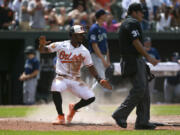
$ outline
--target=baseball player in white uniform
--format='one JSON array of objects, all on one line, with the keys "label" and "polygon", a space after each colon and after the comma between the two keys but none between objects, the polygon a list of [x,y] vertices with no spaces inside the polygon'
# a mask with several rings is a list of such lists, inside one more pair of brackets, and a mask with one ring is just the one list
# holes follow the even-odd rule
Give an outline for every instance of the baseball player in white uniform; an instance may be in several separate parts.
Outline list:
[{"label": "baseball player in white uniform", "polygon": [[95,96],[92,90],[91,91],[87,84],[80,79],[80,71],[81,67],[85,66],[89,69],[90,73],[94,76],[101,85],[106,88],[112,89],[111,85],[103,78],[100,78],[95,69],[89,52],[82,44],[82,43],[84,39],[83,33],[84,35],[85,31],[83,27],[79,25],[76,25],[72,26],[69,33],[70,37],[70,40],[68,40],[60,42],[56,42],[52,43],[49,45],[45,46],[47,43],[48,45],[50,41],[46,41],[46,39],[43,35],[39,39],[39,51],[42,53],[48,53],[57,52],[56,74],[57,74],[52,83],[51,89],[54,103],[56,107],[57,113],[58,111],[58,116],[56,120],[52,123],[57,125],[65,124],[65,114],[63,113],[62,106],[62,101],[61,92],[65,91],[69,91],[70,92],[81,99],[78,103],[74,104],[69,104],[69,113],[67,116],[67,122],[69,123],[71,122],[74,115],[77,111],[79,109],[90,104],[91,103],[95,100]]}]

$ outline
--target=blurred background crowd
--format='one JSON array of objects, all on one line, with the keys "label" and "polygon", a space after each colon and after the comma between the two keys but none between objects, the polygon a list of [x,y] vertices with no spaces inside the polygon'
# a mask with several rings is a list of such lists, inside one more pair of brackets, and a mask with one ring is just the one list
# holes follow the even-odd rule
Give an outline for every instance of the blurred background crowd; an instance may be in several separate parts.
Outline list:
[{"label": "blurred background crowd", "polygon": [[141,3],[144,10],[144,19],[142,23],[141,23],[143,30],[150,31],[180,31],[180,0],[0,0],[0,29],[7,30],[20,30],[24,31],[33,30],[56,31],[67,31],[72,25],[77,24],[85,25],[90,26],[95,22],[95,13],[97,10],[102,8],[109,12],[106,22],[104,22],[104,28],[109,32],[116,32],[121,23],[126,16],[128,7],[131,3],[136,2]]}]

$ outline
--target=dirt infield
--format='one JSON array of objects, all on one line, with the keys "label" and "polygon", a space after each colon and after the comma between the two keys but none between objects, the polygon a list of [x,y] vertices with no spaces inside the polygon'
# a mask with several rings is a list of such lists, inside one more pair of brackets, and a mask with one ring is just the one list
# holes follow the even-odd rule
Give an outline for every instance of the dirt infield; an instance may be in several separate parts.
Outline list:
[{"label": "dirt infield", "polygon": [[[30,112],[27,116],[19,118],[0,118],[0,130],[25,130],[46,131],[72,131],[93,130],[99,131],[106,130],[134,130],[134,124],[132,123],[135,123],[136,117],[135,111],[131,113],[131,114],[128,118],[127,123],[128,121],[128,127],[127,129],[123,129],[116,125],[115,121],[111,118],[112,111],[115,108],[111,109],[112,105],[102,105],[96,106],[96,105],[88,107],[83,108],[79,111],[78,111],[73,119],[72,124],[66,125],[52,125],[51,122],[52,121],[56,118],[57,114],[56,113],[55,106],[51,103],[52,104],[34,106],[37,108],[35,112],[34,113]],[[158,116],[152,115],[151,117],[151,121],[154,122],[177,124],[180,124],[180,115],[170,115]],[[180,126],[159,126],[158,125],[157,130],[180,130]],[[67,116],[68,110],[66,103],[64,106],[64,110],[65,116]]]},{"label": "dirt infield", "polygon": [[[9,119],[0,119],[0,130],[28,130],[45,131],[74,131],[91,130],[96,130],[100,131],[105,130],[124,130],[116,125],[115,123],[111,124],[106,123],[102,124],[80,123],[74,123],[67,125],[53,125],[49,122],[41,122],[27,121],[22,119],[12,118],[11,119],[7,118]],[[158,125],[157,130],[180,130],[180,126],[159,126]],[[132,123],[128,123],[128,128],[125,130],[134,130],[134,126]],[[178,117],[177,115],[177,119],[180,119],[179,115]],[[163,119],[161,117],[157,119]],[[164,119],[165,119],[165,117],[163,118]]]}]

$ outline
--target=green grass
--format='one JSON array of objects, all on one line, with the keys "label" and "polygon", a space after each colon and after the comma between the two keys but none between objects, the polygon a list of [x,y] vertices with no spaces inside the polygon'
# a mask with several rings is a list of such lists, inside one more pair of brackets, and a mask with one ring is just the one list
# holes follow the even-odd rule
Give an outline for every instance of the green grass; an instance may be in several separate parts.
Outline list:
[{"label": "green grass", "polygon": [[126,134],[127,135],[179,135],[180,133],[180,131],[175,131],[163,130],[159,131],[161,130],[150,131],[146,130],[147,131],[121,131],[123,130],[115,131],[56,131],[58,132],[54,131],[50,132],[49,130],[49,132],[35,131],[13,131],[1,130],[0,135],[122,135]]},{"label": "green grass", "polygon": [[154,106],[153,105],[151,109],[152,115],[180,115],[180,105],[155,105]]},{"label": "green grass", "polygon": [[[26,107],[28,106],[20,106],[16,107],[10,106],[0,106],[0,117],[23,117],[27,115],[29,113],[36,110],[39,107],[32,106]],[[180,115],[180,105],[152,105],[151,108],[151,115]],[[100,109],[103,111],[99,113],[97,113],[97,115],[101,115],[101,113],[107,113],[108,115],[112,115],[110,114],[119,106],[109,105],[103,105],[105,106],[100,106]]]},{"label": "green grass", "polygon": [[3,118],[12,117],[22,117],[26,116],[29,112],[35,111],[37,109],[34,107],[30,107],[32,106],[28,107],[22,107],[24,106],[20,107],[14,107],[10,106],[12,107],[5,106],[7,107],[0,106],[0,115],[1,119],[3,116]]},{"label": "green grass", "polygon": [[[151,105],[151,115],[180,115],[180,105]],[[104,111],[105,113],[110,114],[119,106],[109,105],[110,106],[103,105],[105,106],[101,106],[100,109]],[[132,112],[135,113],[135,110]]]}]

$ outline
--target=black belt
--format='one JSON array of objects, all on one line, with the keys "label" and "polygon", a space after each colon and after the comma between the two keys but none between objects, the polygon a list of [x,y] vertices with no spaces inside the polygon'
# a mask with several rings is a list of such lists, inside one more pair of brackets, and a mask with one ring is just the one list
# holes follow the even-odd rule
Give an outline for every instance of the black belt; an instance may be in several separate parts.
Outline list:
[{"label": "black belt", "polygon": [[122,58],[131,57],[142,58],[142,55],[121,55]]},{"label": "black belt", "polygon": [[66,75],[60,74],[56,74],[59,76],[65,77],[69,77]]},{"label": "black belt", "polygon": [[70,79],[80,79],[80,77],[76,77],[75,75],[75,77],[66,75],[60,74],[56,74],[59,76]]}]

